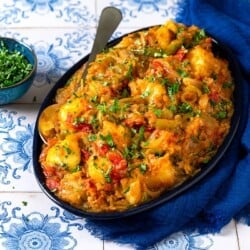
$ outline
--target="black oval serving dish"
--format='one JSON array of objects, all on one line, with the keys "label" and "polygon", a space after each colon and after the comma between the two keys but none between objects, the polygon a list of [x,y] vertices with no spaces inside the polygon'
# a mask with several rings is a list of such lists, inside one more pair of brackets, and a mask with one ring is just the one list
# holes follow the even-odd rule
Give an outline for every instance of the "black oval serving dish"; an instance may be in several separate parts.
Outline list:
[{"label": "black oval serving dish", "polygon": [[[216,154],[208,163],[203,165],[200,172],[180,185],[166,192],[159,197],[155,199],[143,204],[125,211],[119,212],[97,213],[89,212],[76,208],[61,200],[45,186],[45,178],[39,160],[41,149],[43,143],[38,132],[38,120],[41,113],[45,108],[53,103],[57,90],[65,85],[65,84],[70,78],[83,64],[87,62],[89,55],[86,56],[74,65],[61,77],[48,94],[44,100],[39,110],[34,130],[33,149],[33,164],[35,176],[43,192],[56,204],[62,208],[80,217],[102,220],[117,219],[137,214],[144,211],[151,209],[166,202],[175,197],[184,193],[187,189],[192,188],[195,184],[203,179],[208,173],[214,169],[230,145],[236,133],[241,117],[243,89],[243,82],[238,63],[230,49],[215,40],[213,42],[213,49],[214,53],[228,61],[231,72],[235,82],[234,99],[234,106],[235,110],[231,122],[230,130],[224,141]],[[120,42],[121,40],[126,34],[108,43],[107,47],[111,47]],[[145,30],[152,27],[148,27],[140,30]],[[134,32],[140,31],[138,30]]]}]

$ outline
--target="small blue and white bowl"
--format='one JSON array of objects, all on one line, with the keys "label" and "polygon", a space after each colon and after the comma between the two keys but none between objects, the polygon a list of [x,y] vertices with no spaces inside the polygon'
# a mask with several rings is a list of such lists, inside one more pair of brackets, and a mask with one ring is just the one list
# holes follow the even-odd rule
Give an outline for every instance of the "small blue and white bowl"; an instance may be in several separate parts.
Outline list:
[{"label": "small blue and white bowl", "polygon": [[22,42],[16,40],[12,38],[2,37],[0,37],[0,42],[3,41],[7,49],[12,52],[17,51],[21,53],[28,61],[33,67],[29,74],[23,79],[20,81],[10,86],[0,88],[0,105],[11,103],[22,97],[28,90],[32,84],[36,73],[37,67],[37,59],[36,55],[32,49],[27,45]]}]

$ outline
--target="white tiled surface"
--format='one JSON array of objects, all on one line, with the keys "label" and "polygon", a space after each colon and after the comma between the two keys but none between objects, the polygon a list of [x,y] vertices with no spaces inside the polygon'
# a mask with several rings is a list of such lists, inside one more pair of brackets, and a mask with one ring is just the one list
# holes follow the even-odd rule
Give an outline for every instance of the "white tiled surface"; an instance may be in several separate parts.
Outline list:
[{"label": "white tiled surface", "polygon": [[[34,177],[32,167],[32,135],[36,116],[39,106],[46,94],[63,73],[76,62],[90,51],[97,21],[102,8],[109,5],[114,5],[122,10],[124,19],[115,35],[117,36],[142,27],[162,23],[169,18],[174,18],[179,0],[168,1],[164,0],[154,1],[118,0],[114,1],[108,0],[95,0],[90,1],[84,0],[38,0],[1,0],[0,5],[0,36],[14,37],[31,45],[38,55],[38,71],[33,85],[29,92],[15,104],[8,105],[0,107],[0,249],[14,250],[19,249],[49,249],[42,244],[51,244],[53,249],[124,250],[133,249],[129,246],[123,246],[110,242],[104,242],[91,236],[84,227],[84,219],[77,218],[60,209],[47,198],[41,191]],[[226,249],[231,250],[250,250],[250,227],[231,221],[220,234],[212,235],[187,234],[183,232],[179,232],[169,237],[156,245],[154,249],[173,249],[177,250],[196,249],[203,250],[207,249],[216,250]],[[32,241],[31,233],[39,239],[44,239],[44,241]],[[32,248],[32,244],[41,244],[41,248]],[[8,241],[9,245],[3,243]]]}]

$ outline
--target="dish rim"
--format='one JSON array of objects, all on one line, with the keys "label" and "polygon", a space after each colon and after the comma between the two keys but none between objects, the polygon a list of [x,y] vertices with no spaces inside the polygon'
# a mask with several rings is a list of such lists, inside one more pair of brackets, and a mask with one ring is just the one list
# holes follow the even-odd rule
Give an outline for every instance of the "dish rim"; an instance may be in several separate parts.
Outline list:
[{"label": "dish rim", "polygon": [[[76,63],[63,74],[61,78],[57,81],[43,101],[38,112],[34,130],[33,145],[33,167],[35,176],[40,187],[45,194],[56,204],[60,207],[74,214],[83,218],[88,218],[98,220],[110,220],[123,218],[141,213],[163,204],[176,197],[182,194],[199,182],[214,169],[222,158],[229,147],[236,133],[241,119],[243,94],[242,86],[243,80],[240,70],[239,64],[232,52],[226,45],[218,41],[215,37],[209,34],[207,35],[213,39],[213,45],[216,51],[215,52],[219,54],[229,62],[229,68],[234,80],[235,86],[233,95],[234,111],[231,121],[231,125],[229,131],[217,152],[210,161],[202,166],[200,171],[192,177],[170,190],[165,192],[161,195],[154,199],[127,210],[114,212],[90,212],[76,208],[58,198],[54,193],[49,190],[44,181],[45,180],[42,168],[39,162],[39,158],[41,151],[42,141],[38,132],[38,120],[41,113],[46,107],[54,103],[53,101],[55,97],[57,89],[63,87],[70,78],[89,58],[89,54],[85,56]],[[108,48],[113,46],[120,42],[122,38],[130,34],[141,31],[146,30],[160,25],[154,25],[127,33],[111,41],[107,45]]]}]

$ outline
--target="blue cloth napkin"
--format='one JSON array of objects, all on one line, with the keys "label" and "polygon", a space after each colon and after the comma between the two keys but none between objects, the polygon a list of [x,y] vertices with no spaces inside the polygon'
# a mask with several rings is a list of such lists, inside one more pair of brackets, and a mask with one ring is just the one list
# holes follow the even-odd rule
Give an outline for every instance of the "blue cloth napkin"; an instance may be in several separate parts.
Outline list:
[{"label": "blue cloth napkin", "polygon": [[211,35],[228,46],[236,56],[242,68],[244,90],[242,118],[239,125],[239,128],[235,137],[226,153],[214,170],[201,181],[181,195],[160,206],[140,214],[123,219],[112,221],[102,221],[86,220],[86,227],[92,234],[102,239],[114,241],[118,243],[129,244],[138,249],[146,249],[171,234],[180,230],[197,230],[201,233],[212,233],[219,232],[222,227],[229,223],[232,218],[240,219],[244,219],[246,223],[250,224],[250,111],[248,103],[249,95],[248,89],[250,72],[250,20],[249,16],[250,10],[250,2],[247,0],[240,0],[236,1],[232,0],[187,0],[179,4],[180,12],[176,20],[184,23],[188,25],[194,24],[205,29]]}]

